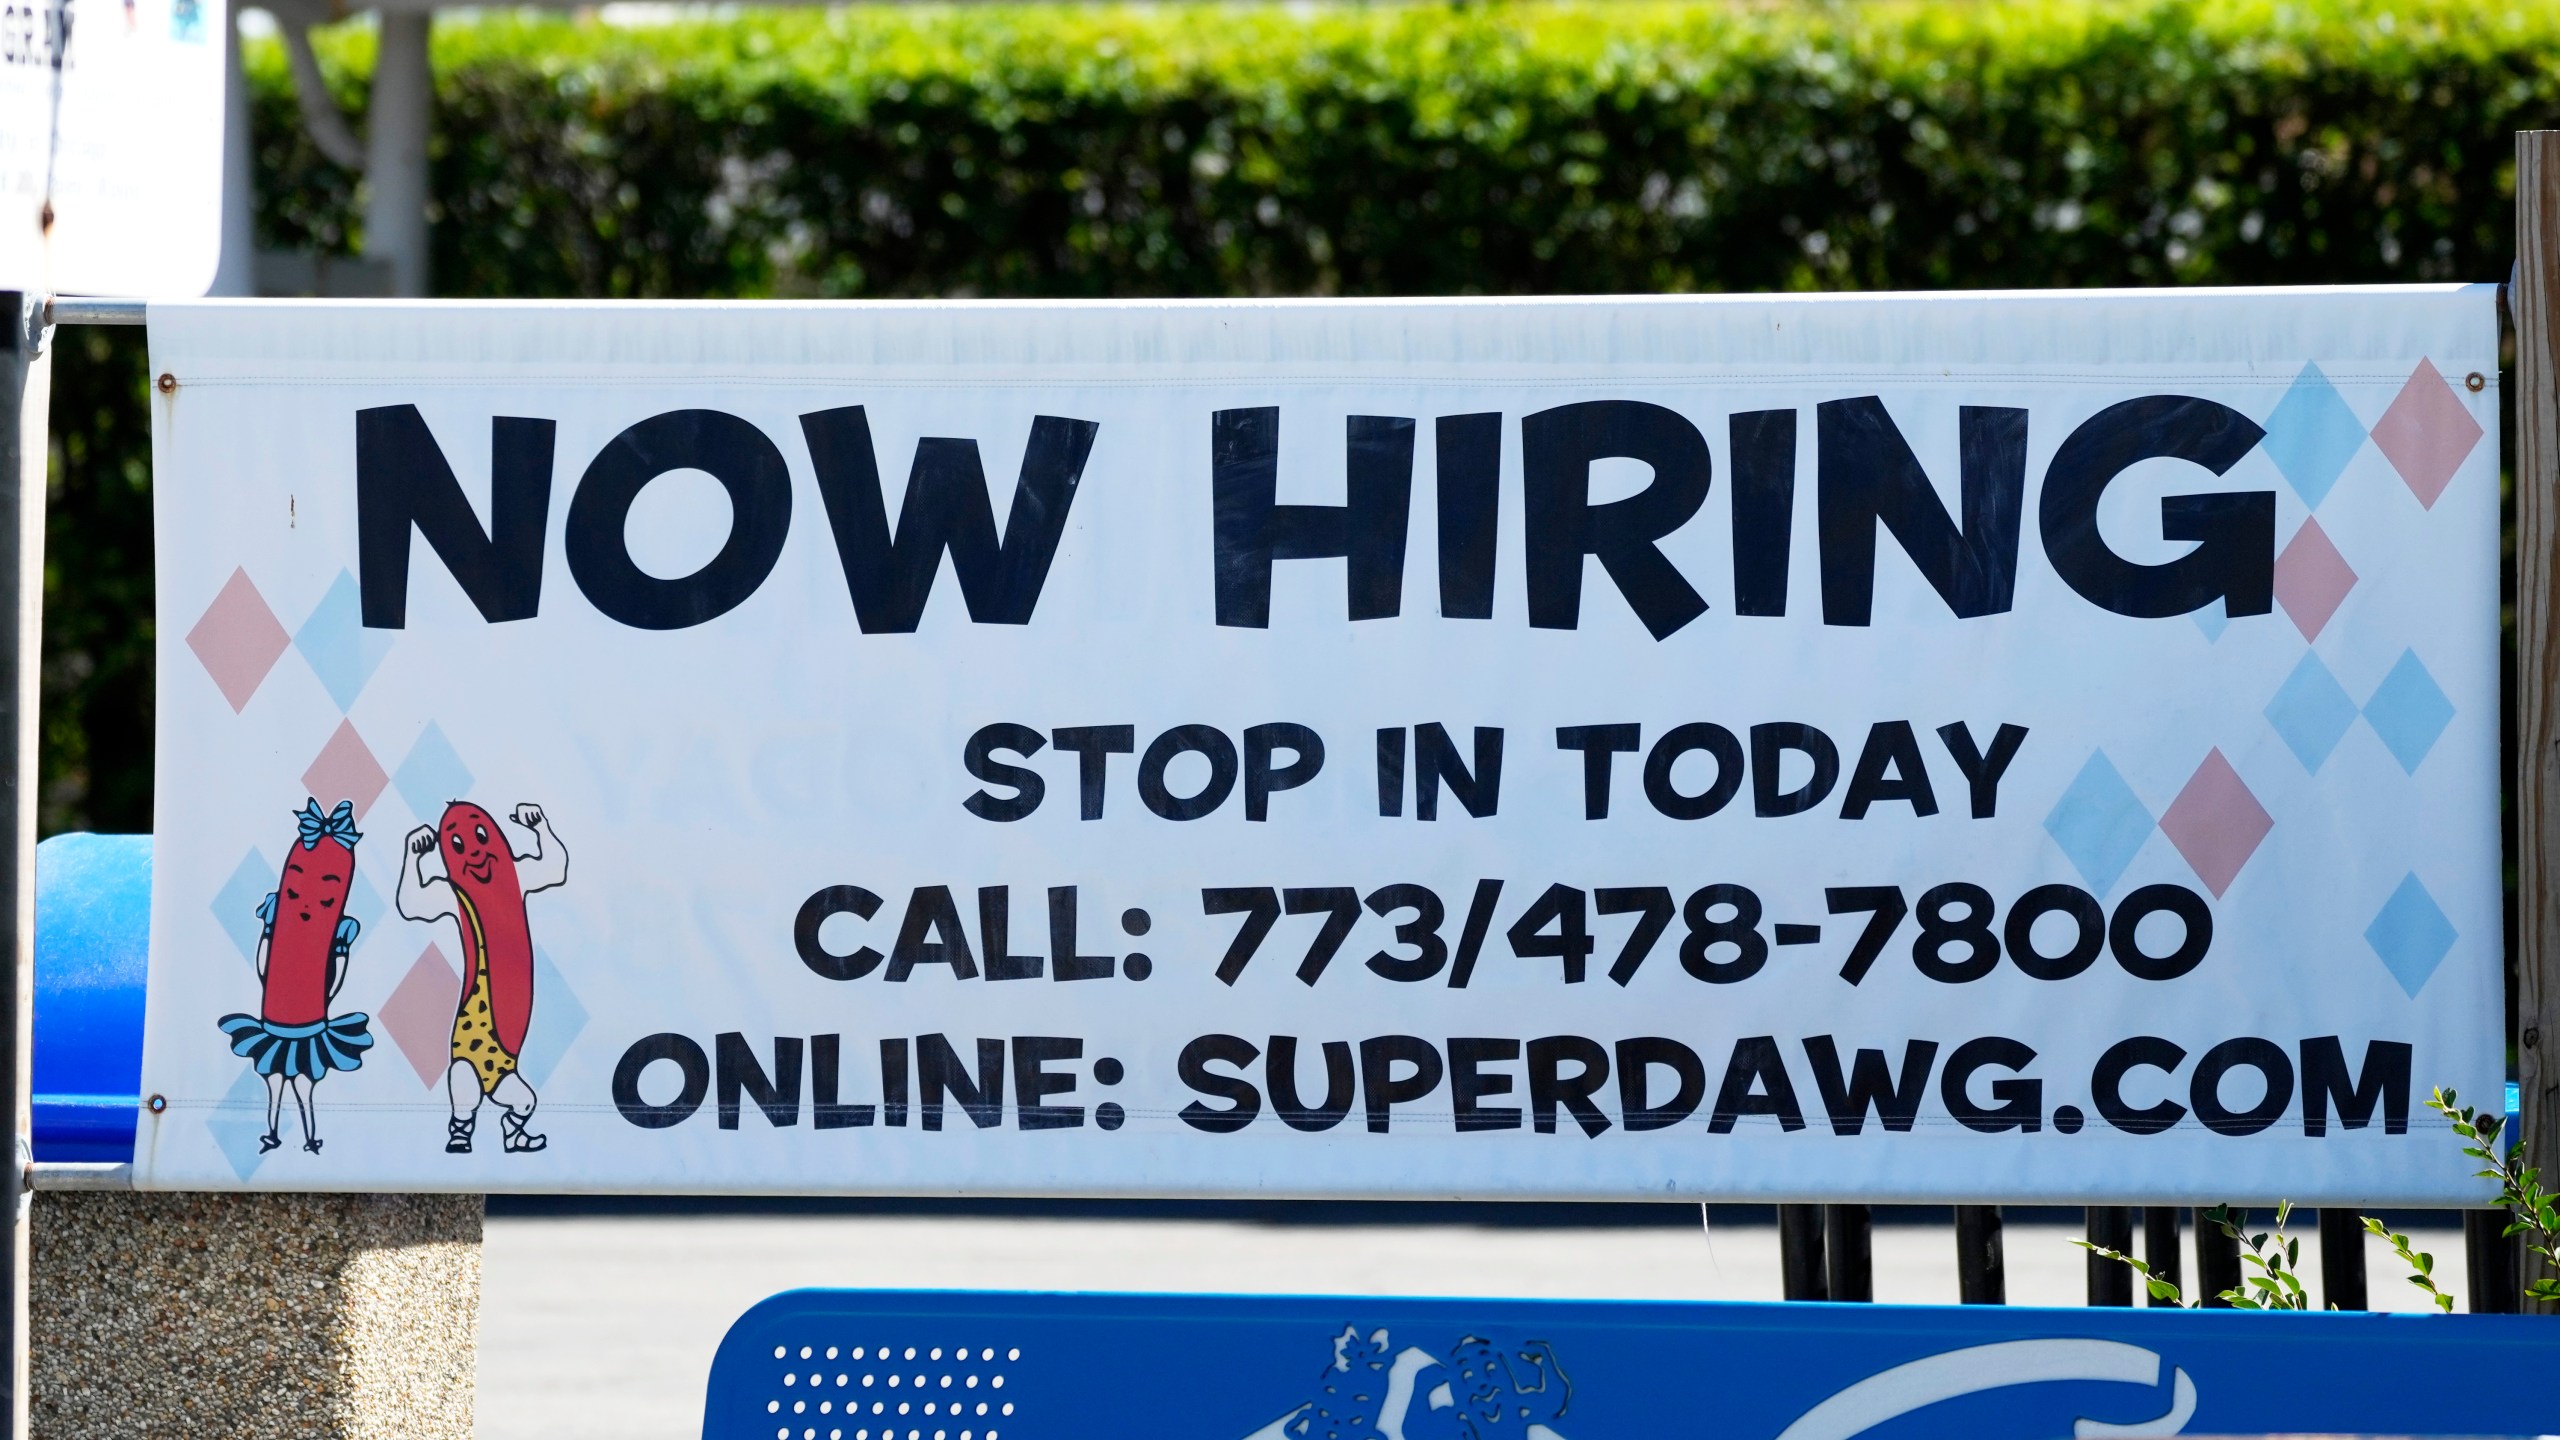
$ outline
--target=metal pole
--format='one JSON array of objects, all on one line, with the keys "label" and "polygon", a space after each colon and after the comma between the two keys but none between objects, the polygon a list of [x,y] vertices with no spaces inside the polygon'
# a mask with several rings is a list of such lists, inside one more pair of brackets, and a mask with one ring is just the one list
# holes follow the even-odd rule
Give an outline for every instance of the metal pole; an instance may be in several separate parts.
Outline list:
[{"label": "metal pole", "polygon": [[2560,1153],[2560,1067],[2540,1041],[2547,1035],[2560,1045],[2560,885],[2554,885],[2554,867],[2560,864],[2560,588],[2552,569],[2560,551],[2560,301],[2560,131],[2540,130],[2516,134],[2516,269],[2510,300],[2516,338],[2516,528],[2517,760],[2516,795],[2518,903],[2517,1014],[2522,1136],[2530,1156],[2548,1171]]},{"label": "metal pole", "polygon": [[2503,1232],[2510,1215],[2503,1209],[2474,1209],[2463,1211],[2469,1308],[2472,1313],[2514,1314],[2520,1309],[2518,1245]]},{"label": "metal pole", "polygon": [[1829,1299],[1823,1243],[1823,1206],[1790,1204],[1779,1206],[1783,1298],[1792,1301],[1816,1301]]},{"label": "metal pole", "polygon": [[2002,1217],[1998,1205],[1960,1205],[1955,1207],[1955,1218],[1960,1304],[2005,1305],[2005,1261]]},{"label": "metal pole", "polygon": [[395,297],[416,298],[430,294],[428,147],[432,108],[429,13],[386,12],[378,15],[378,47],[368,119],[366,238],[365,255],[389,262]]},{"label": "metal pole", "polygon": [[2205,1218],[2205,1210],[2198,1209],[2196,1217],[2197,1282],[2192,1300],[2204,1308],[2230,1308],[2220,1297],[2224,1291],[2240,1288],[2242,1277],[2239,1239]]},{"label": "metal pole", "polygon": [[1863,1204],[1829,1204],[1824,1208],[1825,1256],[1831,1301],[1872,1302],[1873,1296],[1870,1207]]},{"label": "metal pole", "polygon": [[[2133,1303],[2133,1271],[2124,1263],[2102,1257],[2093,1250],[2086,1254],[2087,1304],[2094,1307],[2130,1307]],[[2133,1243],[2133,1208],[2124,1206],[2092,1206],[2085,1209],[2086,1238],[2092,1246],[2130,1255]]]},{"label": "metal pole", "polygon": [[47,407],[50,381],[41,308],[17,293],[0,293],[0,319],[6,320],[6,354],[0,356],[0,446],[0,486],[7,487],[1,509],[17,519],[8,543],[0,543],[0,603],[9,607],[0,654],[0,704],[5,704],[10,742],[0,755],[0,804],[5,807],[5,826],[0,832],[0,923],[6,927],[5,1025],[0,1025],[0,1073],[5,1074],[13,1136],[6,1189],[11,1203],[4,1312],[9,1351],[5,1434],[11,1440],[28,1435],[30,1217],[26,1173],[32,1161],[31,1082],[37,689],[40,671]]},{"label": "metal pole", "polygon": [[2323,1302],[2329,1309],[2360,1312],[2369,1308],[2365,1256],[2365,1234],[2358,1211],[2348,1209],[2325,1208],[2318,1211]]},{"label": "metal pole", "polygon": [[[2181,1212],[2178,1207],[2150,1206],[2143,1211],[2144,1241],[2143,1257],[2155,1277],[2174,1285],[2182,1284],[2183,1269],[2181,1251]],[[2173,1301],[2150,1297],[2145,1303],[2156,1306],[2174,1305]]]}]

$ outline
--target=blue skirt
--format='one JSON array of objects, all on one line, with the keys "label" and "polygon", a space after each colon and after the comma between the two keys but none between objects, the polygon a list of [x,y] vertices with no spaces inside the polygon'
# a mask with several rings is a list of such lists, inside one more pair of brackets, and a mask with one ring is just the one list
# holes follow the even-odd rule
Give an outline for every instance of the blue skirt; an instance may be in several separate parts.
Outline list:
[{"label": "blue skirt", "polygon": [[373,1045],[367,1014],[353,1012],[305,1025],[272,1024],[255,1015],[237,1014],[222,1017],[217,1024],[230,1037],[233,1053],[250,1060],[259,1075],[318,1080],[331,1070],[355,1070],[361,1067],[362,1053]]}]

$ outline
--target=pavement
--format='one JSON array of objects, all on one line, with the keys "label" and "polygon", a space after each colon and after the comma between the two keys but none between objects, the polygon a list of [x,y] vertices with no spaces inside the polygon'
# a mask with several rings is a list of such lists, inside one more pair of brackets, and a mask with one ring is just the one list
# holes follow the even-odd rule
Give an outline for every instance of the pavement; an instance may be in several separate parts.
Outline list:
[{"label": "pavement", "polygon": [[[1699,1225],[1694,1207],[1592,1207],[1608,1223],[1577,1223],[1570,1207],[1536,1207],[1526,1222],[1489,1207],[1421,1211],[1422,1223],[1396,1223],[1390,1207],[1356,1207],[1310,1223],[1287,1209],[1185,1218],[1167,1207],[1139,1214],[1043,1213],[1036,1207],[826,1209],[707,1207],[679,1213],[494,1203],[486,1224],[477,1388],[480,1440],[578,1440],[582,1437],[696,1437],[710,1357],[729,1323],[760,1298],[801,1286],[1769,1300],[1781,1299],[1778,1234],[1767,1210],[1735,1207],[1736,1217]],[[2080,1305],[2085,1273],[2075,1212],[2030,1211],[2006,1221],[2006,1276],[2011,1304]],[[1874,1228],[1874,1281],[1879,1302],[1949,1304],[1958,1297],[1953,1229],[1946,1221],[1884,1219]],[[2379,1240],[2368,1242],[2369,1295],[2375,1308],[2420,1309],[2425,1303]],[[2458,1288],[2463,1269],[2460,1230],[2448,1223],[2412,1233]],[[2306,1275],[2319,1275],[2317,1226],[2308,1212],[2295,1218]]]}]

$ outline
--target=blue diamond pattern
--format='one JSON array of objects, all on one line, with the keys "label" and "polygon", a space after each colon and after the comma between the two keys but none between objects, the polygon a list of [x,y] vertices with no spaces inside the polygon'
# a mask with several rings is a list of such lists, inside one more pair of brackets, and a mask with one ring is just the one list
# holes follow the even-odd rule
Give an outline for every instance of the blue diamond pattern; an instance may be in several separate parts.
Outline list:
[{"label": "blue diamond pattern", "polygon": [[[207,1119],[206,1128],[240,1180],[246,1183],[265,1159],[257,1143],[266,1130],[265,1113],[267,1094],[265,1083],[252,1067],[243,1064],[241,1076],[230,1086]],[[286,1114],[279,1117],[279,1130],[299,1123],[287,1105]]]},{"label": "blue diamond pattern", "polygon": [[2267,421],[2262,447],[2306,504],[2316,508],[2367,438],[2365,427],[2316,365],[2306,365]]},{"label": "blue diamond pattern", "polygon": [[2307,653],[2264,710],[2265,717],[2307,770],[2316,774],[2352,724],[2358,712],[2355,703],[2315,653]]},{"label": "blue diamond pattern", "polygon": [[350,709],[386,655],[392,643],[391,633],[362,627],[359,583],[343,569],[295,636],[295,644],[342,713]]},{"label": "blue diamond pattern", "polygon": [[2407,773],[2413,774],[2453,718],[2456,709],[2412,650],[2406,650],[2364,707],[2365,718]]},{"label": "blue diamond pattern", "polygon": [[2093,889],[2102,896],[2109,892],[2150,836],[2156,822],[2102,751],[2095,751],[2044,820],[2044,828]]},{"label": "blue diamond pattern", "polygon": [[257,945],[263,927],[255,912],[266,896],[275,890],[280,868],[252,848],[215,896],[210,908],[223,929],[233,940],[245,960],[255,961]]},{"label": "blue diamond pattern", "polygon": [[2191,613],[2191,620],[2210,643],[2217,642],[2228,626],[2229,619],[2224,602],[2216,600],[2205,608]]},{"label": "blue diamond pattern", "polygon": [[475,778],[436,724],[430,722],[392,775],[393,783],[414,815],[423,823],[434,824],[450,801],[466,796]]},{"label": "blue diamond pattern", "polygon": [[2407,875],[2365,932],[2365,938],[2407,995],[2415,999],[2458,937],[2456,930],[2414,873]]},{"label": "blue diamond pattern", "polygon": [[538,1090],[544,1086],[567,1049],[587,1025],[588,1014],[543,947],[537,944],[534,949],[534,1002],[519,1067],[528,1083]]}]

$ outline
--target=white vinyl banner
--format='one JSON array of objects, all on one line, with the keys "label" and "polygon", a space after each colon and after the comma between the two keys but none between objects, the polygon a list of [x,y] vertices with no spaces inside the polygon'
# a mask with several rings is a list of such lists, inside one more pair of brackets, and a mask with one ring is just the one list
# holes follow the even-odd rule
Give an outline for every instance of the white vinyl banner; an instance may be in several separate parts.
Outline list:
[{"label": "white vinyl banner", "polygon": [[159,652],[157,842],[139,1184],[211,1188],[2455,1203],[2487,1196],[2425,1097],[2439,1085],[2488,1101],[2501,1080],[2497,329],[2490,287],[2346,290],[1353,302],[154,306]]}]

